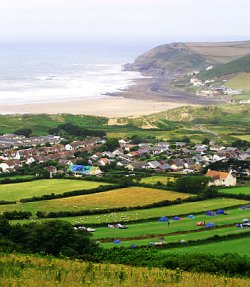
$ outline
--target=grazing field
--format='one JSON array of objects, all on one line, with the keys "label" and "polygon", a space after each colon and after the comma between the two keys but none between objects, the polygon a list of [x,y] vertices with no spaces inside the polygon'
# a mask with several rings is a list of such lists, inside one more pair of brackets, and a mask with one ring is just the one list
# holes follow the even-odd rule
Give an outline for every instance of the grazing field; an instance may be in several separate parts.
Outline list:
[{"label": "grazing field", "polygon": [[90,181],[78,180],[56,179],[45,179],[41,180],[37,180],[29,182],[16,183],[10,184],[4,184],[0,185],[0,200],[13,201],[17,201],[24,198],[29,198],[35,196],[49,195],[50,193],[59,194],[66,192],[83,189],[88,189],[95,188],[101,185],[107,185],[106,183],[94,182]]},{"label": "grazing field", "polygon": [[181,272],[181,277],[178,271],[159,268],[132,267],[123,265],[103,264],[94,264],[70,260],[37,257],[28,255],[12,255],[1,254],[0,261],[1,271],[0,286],[51,287],[57,286],[60,287],[66,287],[70,286],[79,287],[85,286],[94,287],[107,286],[118,287],[122,286],[127,287],[135,286],[140,287],[150,286],[151,287],[170,287],[174,286],[191,287],[203,286],[210,287],[230,287],[234,286],[241,287],[247,287],[250,279],[234,278],[226,278],[222,276],[218,276],[201,273]]},{"label": "grazing field", "polygon": [[[247,204],[249,201],[234,199],[211,199],[198,202],[193,202],[163,207],[147,209],[134,210],[123,212],[114,212],[105,214],[84,216],[66,217],[60,218],[73,224],[102,224],[114,222],[121,222],[137,220],[149,220],[153,218],[159,218],[162,216],[168,216],[168,217],[177,215],[202,212],[205,210],[215,210],[220,208],[231,207],[238,205]],[[0,206],[0,211],[8,210],[7,206]],[[20,221],[12,221],[15,222],[19,222],[26,223],[31,221],[29,220],[22,220]],[[22,209],[21,205],[19,210],[25,210],[29,211],[31,208]],[[15,210],[14,205],[8,205],[9,209],[12,206],[12,210]],[[52,220],[50,219],[42,219],[45,220]],[[56,211],[56,209],[53,210]]]},{"label": "grazing field", "polygon": [[[198,232],[192,232],[183,234],[173,235],[167,235],[155,237],[153,237],[145,239],[136,239],[130,240],[122,239],[120,244],[117,244],[113,242],[101,243],[101,246],[105,248],[111,248],[115,246],[118,246],[129,247],[133,244],[136,244],[138,246],[145,246],[153,244],[151,243],[159,242],[164,239],[165,244],[166,243],[177,243],[181,241],[179,240],[185,240],[185,243],[186,242],[190,240],[201,240],[209,238],[214,236],[215,235],[224,236],[222,235],[235,234],[243,234],[250,231],[250,229],[247,228],[241,229],[235,227],[231,227],[231,228],[210,229],[204,229],[204,231]],[[119,237],[116,238],[119,239]]]},{"label": "grazing field", "polygon": [[220,254],[229,253],[233,253],[237,252],[240,255],[244,255],[249,256],[250,252],[250,237],[245,237],[247,238],[242,238],[238,239],[228,240],[217,242],[203,244],[195,246],[191,246],[167,249],[160,251],[167,254],[168,252],[175,253],[197,253],[195,252],[204,253]]},{"label": "grazing field", "polygon": [[230,194],[243,194],[250,195],[250,186],[244,186],[240,187],[226,188],[220,190],[221,193]]},{"label": "grazing field", "polygon": [[74,211],[90,209],[102,209],[109,208],[126,207],[143,206],[145,205],[163,201],[164,200],[174,200],[178,198],[186,198],[191,195],[187,194],[169,191],[165,191],[157,189],[138,187],[128,187],[130,188],[117,189],[104,192],[86,195],[76,196],[57,199],[40,201],[23,203],[8,205],[0,206],[0,211],[11,211],[15,210],[22,211],[29,211],[33,213],[39,210],[40,211],[48,212],[55,211]]},{"label": "grazing field", "polygon": [[195,215],[195,219],[191,219],[187,217],[183,217],[182,221],[176,221],[172,220],[172,217],[169,217],[170,224],[168,226],[167,222],[160,222],[157,220],[148,222],[132,224],[128,224],[129,229],[113,229],[106,227],[102,227],[96,228],[96,231],[93,235],[95,239],[123,237],[135,237],[147,235],[168,234],[168,233],[192,231],[200,230],[204,230],[204,227],[195,226],[197,222],[213,222],[216,226],[220,226],[230,224],[240,223],[245,218],[250,218],[250,209],[242,210],[238,208],[233,208],[227,210],[228,215],[224,215],[208,216],[204,214]]},{"label": "grazing field", "polygon": [[169,182],[174,182],[175,180],[175,178],[174,177],[160,176],[150,176],[152,177],[147,177],[143,178],[138,182],[146,184],[151,184],[153,185],[158,183],[159,182],[163,184],[167,184]]},{"label": "grazing field", "polygon": [[244,91],[248,93],[250,93],[250,73],[241,73],[236,76],[230,79],[226,84],[226,86],[235,89],[239,89]]}]

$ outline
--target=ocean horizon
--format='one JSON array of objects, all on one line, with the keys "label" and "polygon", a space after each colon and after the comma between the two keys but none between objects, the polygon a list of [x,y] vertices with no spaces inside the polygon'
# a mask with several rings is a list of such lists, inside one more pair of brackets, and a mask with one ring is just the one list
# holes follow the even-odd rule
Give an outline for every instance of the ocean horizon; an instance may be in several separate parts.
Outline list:
[{"label": "ocean horizon", "polygon": [[85,42],[74,44],[22,44],[0,45],[0,105],[9,104],[8,105],[37,103],[60,102],[91,99],[96,99],[106,97],[106,94],[114,93],[126,89],[128,86],[133,84],[135,79],[143,77],[139,72],[123,71],[123,65],[129,62],[133,62],[136,57],[148,49],[149,45],[133,44],[128,45],[119,43],[93,43]]}]

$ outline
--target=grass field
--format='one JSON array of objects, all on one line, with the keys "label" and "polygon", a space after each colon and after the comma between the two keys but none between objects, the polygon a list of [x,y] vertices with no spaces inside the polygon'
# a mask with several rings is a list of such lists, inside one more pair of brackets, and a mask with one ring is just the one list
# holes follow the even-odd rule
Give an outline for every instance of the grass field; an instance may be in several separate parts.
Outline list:
[{"label": "grass field", "polygon": [[38,180],[29,182],[6,184],[0,185],[0,200],[13,201],[17,201],[21,199],[36,196],[40,196],[53,193],[60,194],[65,192],[77,190],[82,189],[88,189],[95,188],[101,185],[108,185],[105,183],[96,182],[88,181],[77,180],[57,179],[46,179],[42,180]]},{"label": "grass field", "polygon": [[[123,212],[116,212],[105,214],[84,216],[68,217],[60,218],[73,224],[92,224],[107,223],[128,221],[135,220],[141,220],[155,218],[159,218],[164,215],[169,217],[177,215],[193,213],[201,212],[205,209],[206,210],[214,210],[227,207],[244,204],[248,204],[248,201],[233,199],[212,199],[199,202],[195,202],[185,203],[178,205],[156,208],[136,210]],[[23,220],[21,221],[12,221],[15,222],[27,223],[32,221],[30,220]],[[4,206],[0,206],[0,210],[4,211],[3,210]],[[44,220],[52,220],[50,219],[41,219]],[[18,210],[22,210],[21,208]]]},{"label": "grass field", "polygon": [[190,219],[186,217],[183,218],[182,221],[173,221],[171,216],[169,217],[170,223],[169,227],[166,222],[152,221],[143,223],[131,224],[128,225],[129,229],[113,229],[106,227],[102,227],[96,228],[96,231],[93,235],[95,239],[107,238],[126,237],[131,237],[147,235],[164,234],[176,232],[180,232],[192,230],[202,230],[205,228],[196,226],[196,222],[213,222],[215,225],[220,226],[228,224],[233,224],[238,222],[242,222],[242,219],[246,218],[250,218],[250,209],[244,210],[237,208],[233,208],[227,210],[228,215],[223,215],[209,216],[202,214],[196,215],[194,219]]},{"label": "grass field", "polygon": [[163,184],[167,184],[169,182],[174,182],[175,180],[175,178],[174,177],[160,176],[150,176],[152,177],[147,177],[143,178],[139,181],[140,183],[151,184],[153,185],[158,183],[159,182]]},{"label": "grass field", "polygon": [[150,188],[136,187],[128,187],[130,188],[117,189],[104,192],[86,195],[76,196],[57,199],[23,203],[14,204],[10,205],[4,205],[0,206],[0,211],[11,211],[15,210],[22,211],[29,211],[35,214],[37,210],[46,212],[57,211],[74,211],[90,209],[100,209],[121,207],[125,207],[142,206],[158,202],[165,200],[174,200],[178,198],[186,198],[191,195],[187,194]]},{"label": "grass field", "polygon": [[250,195],[250,186],[244,186],[240,187],[236,187],[230,188],[221,189],[220,191],[221,193],[230,194],[243,194]]},{"label": "grass field", "polygon": [[[205,229],[204,231],[200,232],[195,232],[183,234],[173,235],[166,235],[163,237],[165,242],[168,243],[177,243],[181,240],[185,240],[186,242],[189,240],[201,240],[209,238],[215,235],[224,236],[222,235],[235,234],[243,234],[250,231],[250,229],[247,228],[241,229],[234,227],[230,227],[232,228],[225,228],[209,230]],[[159,237],[146,238],[148,239],[132,240],[126,241],[126,239],[122,240],[120,244],[115,244],[114,242],[102,243],[101,244],[102,247],[107,248],[111,248],[115,246],[131,247],[131,244],[136,244],[137,246],[141,246],[145,245],[146,246],[152,243],[153,242],[159,242],[161,237],[157,236]]]},{"label": "grass field", "polygon": [[185,247],[185,246],[177,248],[173,248],[160,251],[167,254],[168,252],[183,253],[197,253],[195,252],[204,253],[221,254],[228,253],[232,253],[236,252],[241,255],[245,255],[249,256],[250,252],[250,238],[246,236],[246,238],[237,239],[221,241],[220,242],[208,243],[195,246],[191,246]]},{"label": "grass field", "polygon": [[245,287],[249,285],[249,279],[231,278],[222,277],[201,273],[182,272],[180,277],[175,270],[171,271],[164,268],[158,269],[159,268],[132,267],[123,265],[101,264],[91,264],[84,262],[70,260],[38,257],[25,255],[10,254],[12,255],[1,254],[0,259],[1,272],[0,281],[0,286],[45,287],[66,287],[70,286],[75,287],[81,287],[85,286],[94,287],[107,286],[118,287],[122,286],[127,287],[137,286],[138,287],[170,287],[174,286],[191,287],[203,286],[210,287]]}]

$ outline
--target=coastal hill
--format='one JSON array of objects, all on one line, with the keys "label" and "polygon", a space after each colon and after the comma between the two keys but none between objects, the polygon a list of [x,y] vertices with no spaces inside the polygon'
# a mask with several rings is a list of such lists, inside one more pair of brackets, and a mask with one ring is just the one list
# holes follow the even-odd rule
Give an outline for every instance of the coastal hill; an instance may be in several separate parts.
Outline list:
[{"label": "coastal hill", "polygon": [[127,64],[123,67],[127,70],[135,70],[145,73],[156,74],[154,73],[163,74],[180,74],[190,72],[194,70],[201,70],[210,65],[226,64],[244,56],[250,54],[250,41],[237,42],[197,43],[174,43],[162,45],[154,48],[137,57],[133,64]]}]

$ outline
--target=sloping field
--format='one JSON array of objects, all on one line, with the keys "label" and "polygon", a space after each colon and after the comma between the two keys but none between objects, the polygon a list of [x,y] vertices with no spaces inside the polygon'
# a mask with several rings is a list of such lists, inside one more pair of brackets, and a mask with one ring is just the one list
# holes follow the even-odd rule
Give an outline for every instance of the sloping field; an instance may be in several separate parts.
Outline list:
[{"label": "sloping field", "polygon": [[17,183],[11,184],[6,184],[0,185],[0,200],[11,201],[17,201],[24,198],[28,198],[36,196],[48,195],[52,193],[59,194],[66,192],[83,189],[90,189],[95,188],[101,185],[107,185],[106,183],[89,181],[78,180],[56,179],[46,179],[42,180],[38,180],[30,182]]},{"label": "sloping field", "polygon": [[227,63],[238,58],[250,53],[250,41],[244,41],[242,42],[234,42],[206,43],[185,43],[186,46],[191,50],[203,56],[208,59],[217,63]]},{"label": "sloping field", "polygon": [[3,286],[52,287],[56,286],[61,287],[72,286],[76,287],[89,286],[93,287],[108,286],[116,287],[125,286],[131,286],[143,287],[147,286],[154,287],[170,287],[174,286],[191,287],[203,286],[210,287],[228,287],[232,286],[243,287],[248,286],[249,279],[229,278],[222,277],[200,273],[181,272],[181,276],[176,275],[176,271],[171,271],[164,268],[159,269],[157,268],[133,267],[124,265],[104,264],[91,264],[84,262],[51,258],[45,258],[32,256],[11,254],[9,255],[3,254],[0,259],[0,264],[2,272],[0,279],[0,286]]},{"label": "sloping field", "polygon": [[[61,219],[69,222],[73,224],[91,224],[108,223],[128,221],[137,220],[141,220],[155,218],[159,218],[162,216],[169,216],[167,217],[184,214],[203,212],[205,210],[215,210],[221,208],[231,207],[238,205],[246,204],[249,202],[244,200],[230,199],[213,199],[196,202],[184,203],[182,204],[163,207],[147,209],[136,210],[123,212],[114,212],[105,214],[85,216],[65,217]],[[30,220],[22,220],[23,223],[30,222]],[[2,211],[5,206],[0,206]],[[42,219],[45,220],[52,220],[50,219]],[[12,205],[8,205],[9,207]],[[24,210],[23,209],[18,210]],[[31,210],[31,208],[28,209]]]},{"label": "sloping field", "polygon": [[235,89],[239,89],[245,91],[246,93],[250,93],[250,73],[241,73],[236,76],[230,79],[226,84],[226,86]]},{"label": "sloping field", "polygon": [[130,188],[117,189],[100,193],[70,197],[51,200],[33,202],[21,203],[14,205],[4,205],[0,206],[0,211],[11,211],[15,210],[22,211],[30,211],[34,213],[37,211],[51,212],[54,211],[75,211],[87,209],[102,209],[107,208],[126,207],[141,206],[166,200],[174,200],[178,198],[186,198],[190,196],[189,194],[167,191],[156,189],[137,187],[128,187]]}]

